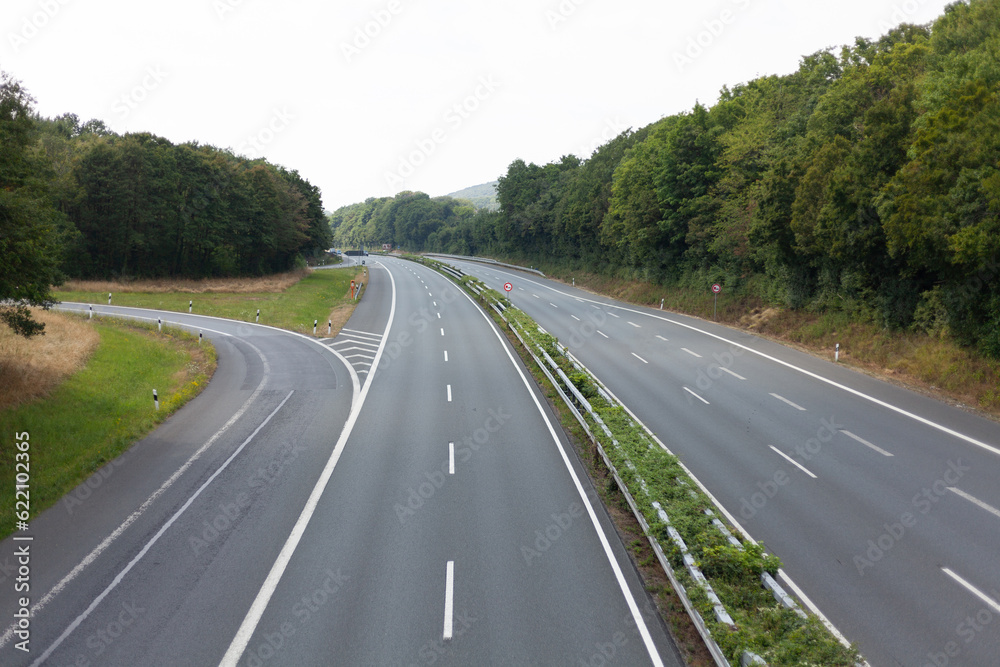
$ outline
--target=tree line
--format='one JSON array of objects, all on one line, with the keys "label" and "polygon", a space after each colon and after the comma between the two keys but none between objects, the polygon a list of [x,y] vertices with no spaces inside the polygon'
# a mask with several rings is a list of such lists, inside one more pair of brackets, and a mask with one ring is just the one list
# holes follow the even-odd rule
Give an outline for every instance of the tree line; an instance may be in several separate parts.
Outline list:
[{"label": "tree line", "polygon": [[39,333],[25,306],[51,302],[50,288],[66,278],[134,278],[260,275],[288,270],[330,247],[331,234],[318,189],[296,172],[260,159],[251,160],[229,151],[195,143],[176,144],[148,133],[114,134],[99,120],[82,122],[74,113],[46,119],[33,112],[34,101],[21,84],[0,72],[0,301],[0,318],[22,334]]},{"label": "tree line", "polygon": [[[792,74],[765,76],[722,90],[718,101],[621,134],[584,159],[570,155],[542,166],[515,159],[497,185],[500,211],[471,213],[450,203],[451,216],[430,212],[446,202],[411,193],[341,209],[330,220],[337,238],[397,243],[410,249],[498,255],[649,280],[667,286],[703,287],[721,281],[731,293],[752,295],[795,308],[843,310],[890,328],[906,328],[951,336],[996,358],[1000,353],[1000,0],[954,2],[930,25],[901,24],[878,39],[857,38],[851,45],[807,55]],[[380,225],[382,207],[392,207],[394,225]],[[403,210],[421,201],[413,216]]]}]

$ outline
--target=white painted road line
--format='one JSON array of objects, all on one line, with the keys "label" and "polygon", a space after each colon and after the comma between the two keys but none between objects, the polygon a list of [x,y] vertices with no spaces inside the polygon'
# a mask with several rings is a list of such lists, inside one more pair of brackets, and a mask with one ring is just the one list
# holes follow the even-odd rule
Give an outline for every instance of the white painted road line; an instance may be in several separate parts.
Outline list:
[{"label": "white painted road line", "polygon": [[841,429],[840,432],[849,437],[862,444],[887,457],[893,457],[893,454],[865,440],[849,431]]},{"label": "white painted road line", "polygon": [[620,319],[620,316],[612,312],[607,314],[611,315],[610,316]]},{"label": "white painted road line", "polygon": [[656,339],[657,338],[665,342],[669,342],[669,339],[662,337],[664,336],[656,335]]},{"label": "white painted road line", "polygon": [[740,380],[746,380],[746,378],[734,372],[727,368],[719,366],[719,370],[724,372]]},{"label": "white painted road line", "polygon": [[[240,660],[303,535],[352,432],[372,386],[371,380],[383,355],[388,336],[383,337],[372,366],[369,378],[352,404],[351,411],[330,456],[291,531],[220,663],[220,667],[236,667]],[[396,286],[391,272],[387,270],[391,288],[391,302],[389,315],[385,330],[387,334],[391,330],[396,308]]]},{"label": "white painted road line", "polygon": [[549,302],[549,305],[553,307],[558,309],[558,306],[555,304],[551,302]]},{"label": "white painted road line", "polygon": [[143,547],[88,606],[31,665],[35,667],[44,664],[51,655],[65,640],[99,605],[117,586],[163,535],[204,491],[217,478],[284,406],[294,393],[292,389],[280,403],[233,452],[159,529]]},{"label": "white painted road line", "polygon": [[448,357],[448,351],[446,350],[444,350],[444,361],[447,362],[448,362],[449,358]]},{"label": "white painted road line", "polygon": [[454,583],[454,561],[448,561],[446,568],[446,581],[445,602],[444,615],[443,640],[451,640],[453,635],[453,605]]},{"label": "white painted road line", "polygon": [[533,294],[531,295],[535,298],[539,298],[540,300],[540,298],[537,294]]},{"label": "white painted road line", "polygon": [[705,404],[708,405],[711,403],[702,397],[689,388],[687,387],[683,387],[683,389],[692,395],[697,398]]},{"label": "white painted road line", "polygon": [[771,396],[779,400],[800,411],[805,411],[806,409],[787,399],[775,393],[770,393]]},{"label": "white painted road line", "polygon": [[775,447],[774,446],[770,446],[771,449],[791,463],[807,474],[814,479],[817,479],[817,476],[803,466]]},{"label": "white painted road line", "polygon": [[1000,518],[1000,510],[955,487],[946,487],[951,491],[956,494],[983,509]]},{"label": "white painted road line", "polygon": [[454,475],[455,473],[455,467],[454,442],[449,442],[449,474]]},{"label": "white painted road line", "polygon": [[579,321],[583,321],[580,318],[574,315],[571,315],[572,318],[579,322]]},{"label": "white painted road line", "polygon": [[974,595],[980,599],[995,611],[1000,614],[1000,604],[981,591],[949,568],[943,566],[941,570],[948,575]]},{"label": "white painted road line", "polygon": [[641,325],[635,323],[630,321],[627,322],[627,323],[632,326],[636,328],[641,328]]},{"label": "white painted road line", "polygon": [[644,363],[645,364],[647,364],[650,363],[635,353],[633,351],[632,355]]},{"label": "white painted road line", "polygon": [[445,334],[443,326],[440,330],[441,336],[444,336]]},{"label": "white painted road line", "polygon": [[609,336],[608,336],[601,331],[599,330],[595,331],[600,335],[607,339],[609,339]]},{"label": "white painted road line", "polygon": [[681,348],[683,351],[697,358],[702,358],[702,355],[701,355],[686,348]]},{"label": "white painted road line", "polygon": [[450,384],[448,384],[447,387],[447,400],[448,402],[452,402],[452,388]]}]

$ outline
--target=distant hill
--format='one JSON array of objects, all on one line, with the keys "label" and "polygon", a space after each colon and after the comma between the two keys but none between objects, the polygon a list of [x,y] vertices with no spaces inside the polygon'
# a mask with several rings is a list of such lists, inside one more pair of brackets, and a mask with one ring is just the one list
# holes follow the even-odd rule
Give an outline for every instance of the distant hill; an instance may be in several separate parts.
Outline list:
[{"label": "distant hill", "polygon": [[466,188],[446,195],[456,199],[464,199],[472,202],[477,209],[497,210],[499,206],[496,197],[496,189],[497,181],[491,182]]}]

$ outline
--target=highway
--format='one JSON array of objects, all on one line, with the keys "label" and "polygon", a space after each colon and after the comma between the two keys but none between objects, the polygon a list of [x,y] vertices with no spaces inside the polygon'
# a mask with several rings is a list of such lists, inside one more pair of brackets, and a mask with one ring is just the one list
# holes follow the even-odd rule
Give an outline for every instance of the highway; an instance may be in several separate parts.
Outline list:
[{"label": "highway", "polygon": [[[360,665],[581,664],[678,665],[682,663],[611,523],[551,412],[506,341],[476,305],[437,272],[397,260],[369,258],[369,287],[350,321],[335,339],[314,339],[259,326],[191,315],[95,306],[95,310],[175,322],[203,330],[219,349],[219,368],[208,388],[147,438],[33,521],[31,653],[17,651],[9,626],[0,638],[0,662],[5,665]],[[11,620],[16,602],[6,595],[0,601],[4,617]],[[15,552],[10,538],[2,543],[3,555]]]},{"label": "highway", "polygon": [[1000,426],[994,421],[755,336],[698,319],[622,303],[531,274],[482,263],[444,259],[499,292],[510,282],[512,302],[565,344],[685,464],[720,503],[744,535],[761,541],[784,562],[783,579],[845,636],[856,643],[871,665],[994,665],[1000,652],[1000,545]]}]

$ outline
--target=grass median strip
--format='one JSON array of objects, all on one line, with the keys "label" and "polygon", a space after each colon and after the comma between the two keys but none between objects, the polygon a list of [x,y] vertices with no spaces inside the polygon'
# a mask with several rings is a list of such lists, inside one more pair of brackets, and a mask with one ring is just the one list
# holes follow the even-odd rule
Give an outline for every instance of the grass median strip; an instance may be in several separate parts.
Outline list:
[{"label": "grass median strip", "polygon": [[[92,328],[100,340],[84,365],[44,396],[0,409],[0,430],[4,433],[29,433],[31,446],[31,516],[35,516],[124,452],[202,390],[214,373],[216,362],[215,348],[208,342],[199,344],[196,336],[166,326],[160,335],[153,327],[122,321],[96,319],[86,325]],[[0,441],[0,467],[4,472],[4,488],[14,488],[14,453],[12,439],[5,438]],[[13,504],[0,505],[0,539],[10,534],[14,526]],[[160,409],[155,410],[152,389],[158,390]],[[73,327],[84,321],[65,316]],[[50,335],[56,334],[57,327],[49,325]]]},{"label": "grass median strip", "polygon": [[[511,306],[506,298],[467,276],[457,280],[486,305],[505,304],[503,317],[515,326],[529,346],[540,349],[555,362],[612,434],[607,439],[599,422],[588,412],[583,410],[590,432],[594,433],[665,554],[675,574],[727,659],[739,665],[745,650],[760,656],[770,665],[814,664],[835,667],[852,667],[861,660],[855,648],[842,645],[817,618],[784,607],[761,583],[764,572],[774,576],[781,564],[777,557],[765,554],[762,544],[747,542],[735,547],[711,520],[717,516],[705,513],[714,508],[710,498],[699,492],[675,457],[650,441],[644,429],[620,407],[603,398],[597,382],[562,354],[555,338],[541,331],[531,317]],[[713,602],[704,586],[687,573],[682,552],[668,536],[670,530],[676,531],[734,622],[732,626],[718,621],[713,614]],[[415,260],[433,266],[439,263],[422,257]],[[530,366],[534,361],[528,356],[525,360]]]}]

